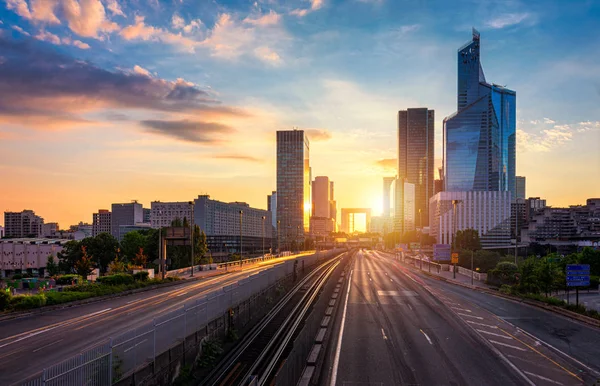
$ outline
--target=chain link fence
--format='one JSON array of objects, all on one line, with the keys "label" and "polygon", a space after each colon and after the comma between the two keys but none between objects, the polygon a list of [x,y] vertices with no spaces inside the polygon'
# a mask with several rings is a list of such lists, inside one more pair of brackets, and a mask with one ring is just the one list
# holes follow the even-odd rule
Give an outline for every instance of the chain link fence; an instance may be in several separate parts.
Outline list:
[{"label": "chain link fence", "polygon": [[94,386],[108,386],[117,383],[141,368],[150,365],[155,373],[160,366],[161,354],[171,350],[192,337],[197,343],[215,332],[224,328],[225,320],[224,316],[232,309],[236,308],[242,315],[237,316],[250,321],[249,310],[253,303],[256,308],[256,295],[275,285],[301,267],[310,266],[325,258],[332,256],[337,251],[327,251],[290,260],[268,267],[261,271],[230,285],[215,290],[200,299],[188,302],[181,308],[154,318],[151,322],[128,331],[116,337],[108,339],[100,344],[58,364],[47,368],[42,372],[22,383],[23,386],[69,386],[73,385]]}]

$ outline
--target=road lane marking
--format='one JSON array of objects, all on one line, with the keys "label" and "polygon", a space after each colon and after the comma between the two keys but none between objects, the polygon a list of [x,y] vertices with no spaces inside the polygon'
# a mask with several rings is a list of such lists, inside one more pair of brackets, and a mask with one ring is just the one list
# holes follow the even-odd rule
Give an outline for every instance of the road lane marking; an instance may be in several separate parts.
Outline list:
[{"label": "road lane marking", "polygon": [[[57,325],[52,327],[40,330],[22,337],[7,343],[0,345],[0,348],[2,348],[12,344],[29,338],[54,329],[61,327],[63,325]],[[86,317],[88,317],[100,314],[111,310],[113,308],[107,308],[107,309],[99,311],[86,315]]]},{"label": "road lane marking", "polygon": [[132,301],[126,302],[126,304],[130,304],[139,300],[130,300]]},{"label": "road lane marking", "polygon": [[558,385],[563,385],[563,384],[557,381],[555,381],[546,377],[530,372],[526,371],[523,372],[528,375],[529,375],[547,382]]},{"label": "road lane marking", "polygon": [[43,346],[36,349],[31,352],[35,352],[34,353],[39,351],[50,346],[60,342],[64,340],[65,339],[61,339],[56,341]]},{"label": "road lane marking", "polygon": [[515,336],[506,331],[501,328],[498,328],[506,334],[512,337],[529,348],[536,353],[545,358],[566,372],[580,381],[583,382],[582,378],[567,369],[538,350],[524,342]]},{"label": "road lane marking", "polygon": [[471,321],[467,320],[466,322],[472,324],[486,327],[494,329],[498,329],[498,327],[497,326],[485,324]]},{"label": "road lane marking", "polygon": [[475,318],[481,320],[485,319],[482,317],[461,313],[458,312],[457,314],[462,316],[467,317]]},{"label": "road lane marking", "polygon": [[518,327],[516,327],[519,331],[527,335],[531,338],[536,340],[540,342],[544,345],[554,350],[565,357],[579,365],[583,367],[595,376],[600,378],[600,373],[574,358],[553,346],[546,342],[536,337],[530,333]]},{"label": "road lane marking", "polygon": [[477,331],[485,334],[490,335],[507,339],[512,340],[513,338],[509,336],[505,335],[498,334],[483,330],[479,329],[476,329]]},{"label": "road lane marking", "polygon": [[425,337],[431,346],[432,345],[433,345],[432,341],[431,340],[427,334],[421,329],[420,330],[420,331]]},{"label": "road lane marking", "polygon": [[414,310],[413,309],[410,303],[407,302],[406,304],[407,304],[410,310]]},{"label": "road lane marking", "polygon": [[351,286],[351,282],[353,270],[350,271],[348,284],[342,317],[338,339],[335,354],[331,379],[330,386],[336,386],[337,374],[339,364],[341,349],[343,334],[345,323],[349,294]]},{"label": "road lane marking", "polygon": [[382,335],[384,340],[387,340],[388,339],[383,328],[381,328]]},{"label": "road lane marking", "polygon": [[452,306],[450,307],[453,308],[453,309],[467,312],[472,313],[472,311],[467,309],[460,308]]},{"label": "road lane marking", "polygon": [[526,352],[527,350],[521,347],[510,345],[505,343],[499,342],[492,340],[488,340],[492,343],[498,345],[515,349],[521,351]]},{"label": "road lane marking", "polygon": [[144,339],[144,340],[139,342],[133,346],[123,351],[125,352],[125,353],[133,349],[139,345],[147,341],[149,339]]},{"label": "road lane marking", "polygon": [[187,291],[185,292],[184,292],[180,294],[176,295],[176,297],[182,296],[188,293]]}]

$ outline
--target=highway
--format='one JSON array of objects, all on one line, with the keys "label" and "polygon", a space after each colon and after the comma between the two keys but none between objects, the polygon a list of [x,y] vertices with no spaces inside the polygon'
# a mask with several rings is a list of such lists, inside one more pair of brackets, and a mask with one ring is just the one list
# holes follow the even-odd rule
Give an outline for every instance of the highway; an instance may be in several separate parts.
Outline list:
[{"label": "highway", "polygon": [[[600,331],[548,312],[488,294],[446,283],[417,273],[385,254],[373,251],[361,251],[355,258],[336,320],[331,343],[326,354],[320,381],[324,385],[566,385],[592,384],[598,378],[597,370],[600,346]],[[567,337],[561,345],[556,330],[561,330]],[[569,346],[564,356],[556,350],[566,350],[565,346]],[[534,337],[522,331],[518,327],[531,333]],[[554,347],[548,347],[540,339]]]},{"label": "highway", "polygon": [[193,281],[185,281],[178,285],[105,300],[89,304],[55,310],[0,322],[0,385],[10,385],[68,358],[107,339],[147,323],[156,317],[182,307],[184,303],[204,297],[208,292],[230,284],[275,264],[294,257],[284,257],[244,267],[243,271],[238,270],[221,275]]}]

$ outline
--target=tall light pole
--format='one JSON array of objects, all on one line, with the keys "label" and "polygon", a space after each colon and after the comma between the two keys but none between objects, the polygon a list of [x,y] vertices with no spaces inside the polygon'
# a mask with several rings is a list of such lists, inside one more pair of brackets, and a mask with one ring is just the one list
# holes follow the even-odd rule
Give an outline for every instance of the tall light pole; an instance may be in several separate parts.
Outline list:
[{"label": "tall light pole", "polygon": [[263,223],[262,226],[262,254],[264,258],[265,252],[265,224],[266,216],[262,216]]},{"label": "tall light pole", "polygon": [[241,210],[239,211],[240,217],[240,264],[241,264],[243,253],[242,240],[243,242],[242,235],[242,227],[243,223],[242,219],[243,215],[243,211]]},{"label": "tall light pole", "polygon": [[191,207],[191,215],[190,226],[191,234],[190,232],[191,246],[191,272],[190,276],[193,277],[194,275],[194,233],[195,229],[194,222],[194,203],[195,202],[191,201],[189,203]]},{"label": "tall light pole", "polygon": [[281,253],[280,252],[280,227],[281,221],[279,220],[277,220],[277,254]]}]

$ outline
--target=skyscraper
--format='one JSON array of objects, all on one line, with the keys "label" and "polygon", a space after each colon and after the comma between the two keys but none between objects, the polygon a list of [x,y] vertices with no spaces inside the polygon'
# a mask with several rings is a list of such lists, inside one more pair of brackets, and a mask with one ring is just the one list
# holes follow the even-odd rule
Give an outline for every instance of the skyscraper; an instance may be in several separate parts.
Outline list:
[{"label": "skyscraper", "polygon": [[286,131],[277,131],[277,217],[280,227],[279,233],[281,248],[290,249],[294,240],[296,244],[304,241],[304,233],[309,231],[312,206],[311,201],[311,186],[309,156],[309,142],[303,130],[290,130]]},{"label": "skyscraper", "polygon": [[391,209],[392,205],[391,198],[392,184],[395,183],[396,177],[384,177],[383,180],[383,217],[388,219],[391,215]]},{"label": "skyscraper", "polygon": [[516,192],[516,196],[513,196],[513,198],[520,199],[525,199],[526,197],[526,177],[522,176],[516,176],[516,189],[515,187]]},{"label": "skyscraper", "polygon": [[444,119],[444,130],[443,163],[445,191],[455,192],[462,191],[509,191],[515,198],[516,126],[516,93],[502,86],[486,81],[480,61],[480,33],[473,29],[472,40],[458,50],[458,71],[457,112]]},{"label": "skyscraper", "polygon": [[428,226],[428,203],[434,192],[434,111],[426,108],[413,108],[398,112],[398,178],[402,183],[406,182],[415,185],[415,213],[421,211],[423,223],[418,226]]},{"label": "skyscraper", "polygon": [[312,183],[312,202],[313,208],[310,226],[310,231],[312,236],[323,236],[327,235],[335,230],[335,217],[333,212],[335,209],[335,204],[333,200],[333,183],[327,176],[318,176]]}]

